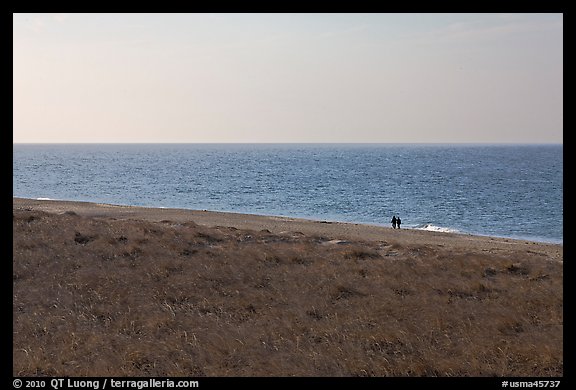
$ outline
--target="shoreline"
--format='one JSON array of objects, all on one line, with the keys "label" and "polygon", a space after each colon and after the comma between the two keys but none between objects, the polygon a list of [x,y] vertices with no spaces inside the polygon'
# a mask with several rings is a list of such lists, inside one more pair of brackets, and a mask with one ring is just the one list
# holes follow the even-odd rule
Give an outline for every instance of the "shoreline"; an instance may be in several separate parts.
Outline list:
[{"label": "shoreline", "polygon": [[[390,222],[384,223],[349,220],[323,219],[323,217],[308,216],[304,215],[296,216],[273,214],[253,214],[249,212],[233,211],[226,211],[194,209],[178,207],[148,206],[143,206],[115,203],[102,203],[95,201],[73,200],[44,198],[40,197],[36,198],[30,198],[18,196],[13,196],[13,200],[32,202],[38,207],[38,202],[62,202],[70,204],[72,208],[76,203],[80,204],[116,207],[121,207],[135,209],[158,210],[177,210],[180,212],[197,212],[223,214],[238,215],[244,215],[248,217],[282,219],[293,221],[308,221],[319,222],[329,224],[343,224],[367,226],[378,228],[386,228],[391,229]],[[455,234],[461,236],[475,236],[501,240],[510,240],[537,243],[557,245],[564,246],[564,238],[551,238],[536,236],[493,235],[486,233],[461,231],[447,227],[436,226],[431,225],[439,229],[424,229],[419,226],[428,226],[425,224],[412,226],[404,224],[403,230],[422,231],[436,233],[442,233]]]},{"label": "shoreline", "polygon": [[81,201],[51,200],[13,197],[13,208],[27,209],[58,214],[72,211],[79,215],[87,217],[142,220],[152,222],[170,221],[177,223],[193,222],[204,227],[229,227],[237,229],[258,231],[267,230],[275,234],[294,232],[306,235],[325,236],[333,239],[348,240],[406,242],[416,245],[432,245],[442,247],[447,245],[462,249],[487,251],[516,249],[521,248],[543,250],[556,260],[563,261],[563,244],[459,233],[430,231],[410,228],[394,229],[382,226],[347,222],[325,221],[299,218],[201,210],[120,205]]}]

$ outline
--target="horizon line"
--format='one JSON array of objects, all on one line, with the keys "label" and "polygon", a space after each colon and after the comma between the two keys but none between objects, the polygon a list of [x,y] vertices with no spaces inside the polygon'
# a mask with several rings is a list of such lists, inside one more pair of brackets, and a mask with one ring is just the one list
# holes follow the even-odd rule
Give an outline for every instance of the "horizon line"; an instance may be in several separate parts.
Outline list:
[{"label": "horizon line", "polygon": [[499,142],[493,141],[465,141],[426,142],[168,142],[164,141],[160,142],[110,142],[106,141],[100,142],[13,142],[13,145],[20,145],[24,144],[35,145],[43,144],[66,145],[85,145],[89,144],[100,145],[104,144],[117,145],[157,145],[155,144],[183,145],[187,144],[194,145],[252,145],[256,144],[267,145],[347,145],[353,144],[362,145],[453,145],[563,145],[563,141],[557,142],[552,141],[532,142],[508,141]]}]

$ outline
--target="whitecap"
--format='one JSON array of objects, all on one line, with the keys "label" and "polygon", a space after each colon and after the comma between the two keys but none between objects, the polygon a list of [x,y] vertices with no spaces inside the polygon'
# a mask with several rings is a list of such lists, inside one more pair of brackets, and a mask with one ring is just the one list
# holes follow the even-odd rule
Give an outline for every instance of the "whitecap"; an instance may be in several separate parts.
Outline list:
[{"label": "whitecap", "polygon": [[414,229],[422,230],[439,232],[450,233],[459,233],[459,230],[451,228],[438,226],[437,225],[429,224],[423,224],[425,225],[416,226]]}]

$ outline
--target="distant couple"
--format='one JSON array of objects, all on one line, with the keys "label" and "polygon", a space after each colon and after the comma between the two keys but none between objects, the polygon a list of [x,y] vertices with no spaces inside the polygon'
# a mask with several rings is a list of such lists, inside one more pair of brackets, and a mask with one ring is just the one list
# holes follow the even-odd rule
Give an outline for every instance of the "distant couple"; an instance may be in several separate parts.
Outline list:
[{"label": "distant couple", "polygon": [[392,226],[395,230],[396,229],[396,225],[400,230],[401,221],[400,217],[393,216],[392,221],[391,219]]}]

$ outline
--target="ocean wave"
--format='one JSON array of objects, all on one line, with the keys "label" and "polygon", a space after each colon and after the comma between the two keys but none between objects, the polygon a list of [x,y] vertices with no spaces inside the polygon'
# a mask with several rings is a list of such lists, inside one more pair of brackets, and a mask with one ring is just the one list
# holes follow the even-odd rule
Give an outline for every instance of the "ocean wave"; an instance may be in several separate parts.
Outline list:
[{"label": "ocean wave", "polygon": [[438,232],[453,233],[460,233],[460,231],[456,229],[453,228],[443,227],[431,224],[425,224],[414,227],[414,229],[432,231]]}]

